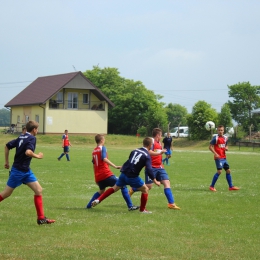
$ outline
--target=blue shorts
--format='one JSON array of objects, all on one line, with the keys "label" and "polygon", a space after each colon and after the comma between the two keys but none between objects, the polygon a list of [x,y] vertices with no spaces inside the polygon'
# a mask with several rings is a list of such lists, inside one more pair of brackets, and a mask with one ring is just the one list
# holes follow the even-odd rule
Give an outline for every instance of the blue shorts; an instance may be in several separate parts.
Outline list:
[{"label": "blue shorts", "polygon": [[7,182],[7,185],[12,188],[15,188],[19,186],[23,183],[26,184],[32,182],[36,182],[37,180],[37,179],[33,173],[29,168],[29,171],[27,172],[23,172],[13,167],[11,169],[9,178]]},{"label": "blue shorts", "polygon": [[167,149],[167,152],[166,150],[165,155],[172,155],[172,153],[171,149]]},{"label": "blue shorts", "polygon": [[63,151],[65,152],[63,153],[69,152],[69,146],[64,146]]},{"label": "blue shorts", "polygon": [[139,176],[134,178],[130,178],[126,176],[122,171],[121,173],[118,180],[117,179],[116,185],[120,187],[122,187],[128,185],[129,185],[134,188],[139,188],[143,186],[144,184],[144,182]]},{"label": "blue shorts", "polygon": [[224,170],[228,170],[229,169],[229,165],[226,159],[215,159],[215,162],[217,170],[222,170],[224,167]]},{"label": "blue shorts", "polygon": [[[169,177],[167,173],[164,168],[152,168],[153,173],[157,181],[168,180],[169,180]],[[153,183],[153,180],[150,179],[146,171],[145,172],[145,182],[146,184],[150,184]]]},{"label": "blue shorts", "polygon": [[107,187],[113,187],[116,183],[118,179],[115,175],[113,175],[103,180],[98,182],[97,185],[98,185],[100,190],[102,190],[106,188]]}]

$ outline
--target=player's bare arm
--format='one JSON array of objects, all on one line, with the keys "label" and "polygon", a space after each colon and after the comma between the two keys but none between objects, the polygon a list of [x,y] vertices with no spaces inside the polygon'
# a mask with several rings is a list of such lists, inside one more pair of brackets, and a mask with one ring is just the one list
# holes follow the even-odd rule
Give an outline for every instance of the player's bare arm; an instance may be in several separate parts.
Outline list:
[{"label": "player's bare arm", "polygon": [[10,165],[9,167],[9,148],[8,150],[7,146],[5,146],[5,166],[4,164],[5,169],[9,169]]},{"label": "player's bare arm", "polygon": [[214,145],[210,145],[209,148],[210,151],[217,157],[219,157],[219,155],[215,152]]},{"label": "player's bare arm", "polygon": [[160,186],[161,183],[155,179],[153,180],[154,184],[157,184],[155,185]]},{"label": "player's bare arm", "polygon": [[44,153],[40,152],[37,154],[32,151],[33,150],[27,149],[29,150],[26,150],[25,154],[30,157],[34,158],[41,159],[43,158],[43,154]]},{"label": "player's bare arm", "polygon": [[150,150],[148,151],[151,157],[152,156],[157,156],[163,154],[168,150],[164,149],[161,149],[163,150],[155,151],[157,152]]},{"label": "player's bare arm", "polygon": [[102,160],[111,166],[116,169],[121,169],[121,166],[117,166],[113,163],[107,158],[105,158]]}]

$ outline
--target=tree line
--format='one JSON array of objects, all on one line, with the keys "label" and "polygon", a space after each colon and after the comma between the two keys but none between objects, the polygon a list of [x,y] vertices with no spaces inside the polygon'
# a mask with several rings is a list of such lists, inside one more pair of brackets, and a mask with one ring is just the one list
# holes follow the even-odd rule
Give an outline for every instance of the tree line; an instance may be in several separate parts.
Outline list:
[{"label": "tree line", "polygon": [[151,131],[154,127],[161,127],[165,133],[170,125],[170,129],[174,127],[188,125],[190,132],[190,138],[194,140],[200,140],[209,138],[209,132],[205,130],[205,123],[212,120],[216,125],[221,124],[227,127],[233,127],[232,120],[236,122],[238,128],[245,134],[249,132],[249,127],[253,127],[254,131],[260,130],[260,114],[252,114],[253,110],[260,107],[260,98],[259,96],[260,86],[253,86],[248,82],[237,83],[228,87],[230,100],[222,106],[219,113],[206,102],[202,100],[195,103],[190,114],[185,107],[178,104],[166,104],[161,101],[163,97],[146,88],[141,81],[135,81],[121,77],[117,68],[101,68],[95,65],[92,70],[88,70],[83,74],[99,88],[115,105],[114,109],[109,109],[108,114],[108,133],[113,134],[121,134],[132,135],[138,133],[145,135],[150,135]]}]

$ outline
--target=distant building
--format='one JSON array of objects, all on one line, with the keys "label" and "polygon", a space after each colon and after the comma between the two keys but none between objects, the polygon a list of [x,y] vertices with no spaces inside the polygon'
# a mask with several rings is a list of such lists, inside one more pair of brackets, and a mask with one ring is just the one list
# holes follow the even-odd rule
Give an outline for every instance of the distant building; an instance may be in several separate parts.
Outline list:
[{"label": "distant building", "polygon": [[39,77],[28,86],[4,106],[11,109],[11,124],[17,125],[18,132],[30,119],[39,122],[39,133],[47,134],[62,133],[67,128],[70,133],[87,134],[92,134],[96,133],[107,134],[108,116],[108,108],[115,106],[91,81],[84,76],[82,72],[69,73],[42,77]]}]

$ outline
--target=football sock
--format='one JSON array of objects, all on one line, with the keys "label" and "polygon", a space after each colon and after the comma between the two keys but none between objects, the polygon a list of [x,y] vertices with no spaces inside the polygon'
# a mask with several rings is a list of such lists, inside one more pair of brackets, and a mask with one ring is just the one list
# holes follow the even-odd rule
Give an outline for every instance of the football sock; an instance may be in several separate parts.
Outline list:
[{"label": "football sock", "polygon": [[38,219],[43,219],[44,217],[43,203],[42,199],[42,195],[34,195],[34,202],[37,213]]},{"label": "football sock", "polygon": [[164,159],[166,160],[166,164],[168,164],[168,160],[169,162],[168,158]]},{"label": "football sock", "polygon": [[233,187],[231,174],[229,173],[230,174],[226,173],[226,179],[228,183],[229,187],[229,188]]},{"label": "football sock", "polygon": [[217,181],[219,177],[219,175],[217,172],[213,177],[212,182],[210,186],[213,187],[215,186],[215,184]]},{"label": "football sock", "polygon": [[125,186],[121,188],[121,192],[124,199],[128,207],[129,208],[133,206],[131,199],[129,195],[128,190],[126,186]]},{"label": "football sock", "polygon": [[89,202],[86,207],[89,208],[91,208],[91,203],[100,196],[100,193],[98,192],[96,192],[93,196]]},{"label": "football sock", "polygon": [[2,196],[0,194],[0,203],[3,199],[4,200]]},{"label": "football sock", "polygon": [[140,211],[144,211],[145,210],[148,198],[148,193],[146,194],[142,193],[141,196],[141,198]]},{"label": "football sock", "polygon": [[70,159],[69,154],[66,154],[66,157],[69,162]]},{"label": "football sock", "polygon": [[170,188],[166,188],[165,187],[164,192],[169,204],[173,204],[174,202],[174,198],[172,192]]},{"label": "football sock", "polygon": [[61,159],[64,155],[64,153],[62,153],[58,159]]},{"label": "football sock", "polygon": [[103,200],[109,196],[114,193],[114,189],[112,187],[108,189],[98,198],[99,202],[103,201]]},{"label": "football sock", "polygon": [[166,160],[166,158],[162,160],[163,162],[163,164]]}]

